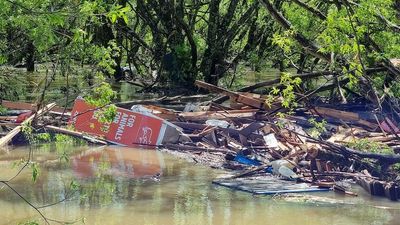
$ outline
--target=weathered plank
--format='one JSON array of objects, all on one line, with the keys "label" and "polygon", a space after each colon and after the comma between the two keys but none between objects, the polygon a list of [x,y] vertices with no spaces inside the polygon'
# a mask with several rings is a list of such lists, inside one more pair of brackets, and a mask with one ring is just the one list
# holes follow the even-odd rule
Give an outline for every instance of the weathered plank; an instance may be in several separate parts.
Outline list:
[{"label": "weathered plank", "polygon": [[345,121],[355,122],[356,123],[372,129],[377,129],[378,125],[362,119],[360,117],[357,113],[350,112],[337,110],[336,109],[321,107],[315,107],[315,108],[311,110],[313,112],[318,115],[331,117]]},{"label": "weathered plank", "polygon": [[[12,101],[2,100],[1,103],[2,106],[6,108],[12,109],[25,110],[31,110],[36,111],[37,109],[37,105],[33,103],[21,102],[16,102]],[[64,112],[64,108],[55,106],[50,110],[52,111],[60,113]]]},{"label": "weathered plank", "polygon": [[212,92],[222,94],[228,96],[233,100],[255,108],[268,110],[272,110],[274,108],[270,106],[272,105],[266,104],[265,100],[258,98],[251,97],[235,92],[204,82],[196,80],[195,83],[198,87],[206,89]]}]

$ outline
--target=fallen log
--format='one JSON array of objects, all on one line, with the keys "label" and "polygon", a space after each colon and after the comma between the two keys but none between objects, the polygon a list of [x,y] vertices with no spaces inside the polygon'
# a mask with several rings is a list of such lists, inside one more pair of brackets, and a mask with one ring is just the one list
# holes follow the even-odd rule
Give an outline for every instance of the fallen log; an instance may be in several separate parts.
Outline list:
[{"label": "fallen log", "polygon": [[12,130],[5,136],[0,139],[0,147],[4,147],[3,146],[8,144],[22,129],[23,126],[33,121],[33,119],[44,114],[49,111],[56,106],[56,103],[50,103],[40,110],[32,115],[19,125]]}]

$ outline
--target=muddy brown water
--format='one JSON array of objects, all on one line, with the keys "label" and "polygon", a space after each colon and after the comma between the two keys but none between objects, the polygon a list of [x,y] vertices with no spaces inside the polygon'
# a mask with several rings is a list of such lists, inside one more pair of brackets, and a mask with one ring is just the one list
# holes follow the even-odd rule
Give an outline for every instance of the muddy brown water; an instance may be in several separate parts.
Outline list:
[{"label": "muddy brown water", "polygon": [[[212,180],[226,172],[191,163],[168,154],[157,151],[112,147],[82,147],[70,145],[52,145],[33,147],[35,161],[40,163],[40,176],[36,183],[32,182],[31,170],[27,169],[9,184],[32,203],[38,206],[50,204],[64,199],[69,192],[69,184],[73,180],[82,185],[69,200],[41,210],[47,217],[63,221],[72,221],[85,218],[85,224],[104,224],[108,225],[131,224],[227,224],[347,224],[400,224],[400,204],[385,199],[368,196],[363,190],[356,189],[360,197],[348,197],[333,193],[314,193],[310,195],[297,195],[290,197],[255,196],[250,194],[231,190],[211,184]],[[43,223],[38,214],[9,189],[0,185],[0,224],[18,224],[25,221],[34,220]],[[7,179],[18,171],[18,167],[13,166],[14,162],[27,157],[28,147],[20,147],[0,156],[0,179]],[[60,163],[58,158],[62,151],[74,152],[69,161]]]},{"label": "muddy brown water", "polygon": [[[227,172],[191,163],[168,154],[155,151],[112,147],[102,148],[73,146],[68,144],[51,144],[41,146],[31,147],[34,152],[34,161],[40,162],[40,175],[36,183],[32,182],[31,170],[26,169],[9,184],[36,206],[48,205],[62,200],[67,196],[72,196],[69,200],[40,210],[49,218],[67,222],[85,219],[85,224],[103,224],[107,225],[132,224],[209,224],[222,225],[249,224],[253,225],[270,224],[385,224],[400,224],[400,204],[383,198],[372,197],[356,186],[354,191],[358,192],[359,197],[348,197],[333,193],[314,193],[310,195],[296,195],[284,198],[275,196],[254,196],[250,194],[231,190],[211,184],[212,180]],[[37,212],[30,207],[20,198],[8,188],[0,184],[0,225],[19,224],[28,221],[37,221],[44,224]],[[6,154],[0,154],[0,180],[8,179],[18,171],[19,166],[12,166],[22,158],[27,158],[29,147],[19,147]],[[29,101],[35,100],[40,93],[36,85],[43,76],[40,72],[38,75],[29,75],[26,79],[28,84],[18,100]],[[118,101],[124,101],[139,98],[151,98],[155,96],[135,95],[133,86],[126,83],[114,84],[113,89],[119,92]],[[65,94],[57,88],[63,86],[64,81],[57,79],[46,97],[50,100],[57,100],[60,105],[65,101]],[[243,84],[251,84],[267,78],[263,76],[277,77],[274,71],[262,76],[255,74]],[[59,156],[64,152],[72,152],[69,162],[60,163]],[[71,193],[69,187],[72,180],[80,184],[78,191]],[[86,85],[81,81],[76,80],[78,86],[84,89]],[[73,93],[70,98],[75,98]]]}]

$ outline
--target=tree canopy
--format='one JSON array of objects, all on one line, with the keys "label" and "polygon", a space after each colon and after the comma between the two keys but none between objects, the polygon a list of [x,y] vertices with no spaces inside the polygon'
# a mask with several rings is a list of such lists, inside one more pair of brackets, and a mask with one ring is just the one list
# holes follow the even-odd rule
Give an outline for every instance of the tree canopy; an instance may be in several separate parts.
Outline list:
[{"label": "tree canopy", "polygon": [[[5,65],[14,65],[23,64],[28,71],[33,71],[36,64],[50,62],[54,64],[63,76],[74,72],[79,73],[79,66],[91,69],[82,76],[96,77],[98,87],[107,85],[106,76],[120,80],[123,76],[123,67],[127,67],[146,81],[148,86],[159,84],[172,86],[191,87],[197,78],[216,85],[220,79],[230,74],[239,65],[253,65],[252,69],[258,70],[264,65],[278,68],[280,71],[295,70],[297,74],[325,71],[332,71],[332,81],[336,84],[333,91],[341,101],[346,101],[346,93],[355,93],[363,96],[380,106],[386,99],[399,96],[398,79],[400,71],[389,59],[400,58],[400,0],[335,0],[331,1],[311,0],[188,0],[120,0],[116,1],[98,0],[77,0],[59,1],[39,0],[33,1],[5,0],[0,2],[1,11],[0,16],[0,64]],[[301,91],[305,93],[315,87],[303,83]]]}]

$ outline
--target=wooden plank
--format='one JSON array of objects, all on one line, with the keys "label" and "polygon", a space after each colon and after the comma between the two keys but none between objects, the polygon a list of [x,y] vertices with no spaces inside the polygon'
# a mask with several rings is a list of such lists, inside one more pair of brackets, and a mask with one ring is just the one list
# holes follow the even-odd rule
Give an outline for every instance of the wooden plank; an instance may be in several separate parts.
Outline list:
[{"label": "wooden plank", "polygon": [[228,96],[232,99],[240,103],[260,109],[272,110],[270,109],[272,109],[269,105],[265,103],[265,100],[247,96],[240,94],[236,92],[230,91],[226,89],[204,82],[196,80],[195,83],[198,87],[206,89],[210,91]]},{"label": "wooden plank", "polygon": [[[173,124],[182,128],[185,130],[191,130],[189,131],[198,130],[203,130],[208,127],[210,127],[207,125],[195,123],[181,122],[173,122]],[[220,130],[225,132],[231,136],[235,136],[239,137],[239,131],[236,130],[231,128],[217,128]]]},{"label": "wooden plank", "polygon": [[345,121],[355,122],[359,124],[367,127],[373,129],[377,129],[378,125],[365,120],[361,119],[357,113],[342,111],[330,108],[320,107],[316,107],[311,111],[318,115],[331,117]]},{"label": "wooden plank", "polygon": [[178,117],[188,120],[193,121],[205,121],[211,119],[225,120],[229,120],[233,118],[249,118],[254,119],[256,114],[259,110],[257,109],[248,109],[244,110],[237,110],[215,111],[193,112],[188,112],[180,113],[179,112]]},{"label": "wooden plank", "polygon": [[157,116],[161,118],[166,120],[170,120],[174,121],[177,120],[177,114],[175,111],[161,107],[153,105],[144,105],[142,106],[148,109],[153,111],[152,112],[152,113]]},{"label": "wooden plank", "polygon": [[3,146],[8,144],[22,129],[22,127],[28,123],[30,123],[35,117],[40,116],[44,114],[49,111],[56,106],[56,103],[50,103],[40,110],[32,115],[19,125],[12,130],[5,136],[0,139],[0,147],[4,147]]},{"label": "wooden plank", "polygon": [[29,110],[35,110],[36,108],[36,104],[29,103],[23,102],[16,102],[4,100],[2,100],[1,103],[3,107],[11,109]]},{"label": "wooden plank", "polygon": [[6,123],[1,123],[0,121],[0,126],[17,126],[21,124],[18,123],[14,123],[10,122]]},{"label": "wooden plank", "polygon": [[247,137],[252,133],[264,127],[265,125],[264,123],[260,122],[254,122],[250,124],[244,128],[243,128],[239,131],[241,135],[245,136],[246,137]]},{"label": "wooden plank", "polygon": [[[36,111],[37,109],[37,105],[32,103],[22,102],[16,102],[12,101],[2,100],[1,103],[2,106],[9,109],[27,110],[31,110]],[[54,106],[51,111],[62,113],[64,110],[64,108],[60,107]],[[69,111],[68,109],[67,111]]]},{"label": "wooden plank", "polygon": [[164,144],[166,145],[162,145],[162,147],[172,150],[192,151],[211,152],[231,153],[237,153],[233,151],[228,149],[222,148],[210,148],[206,147],[190,146],[186,145],[170,144]]},{"label": "wooden plank", "polygon": [[16,120],[17,118],[17,116],[0,116],[0,120]]}]

